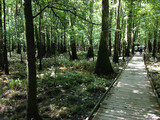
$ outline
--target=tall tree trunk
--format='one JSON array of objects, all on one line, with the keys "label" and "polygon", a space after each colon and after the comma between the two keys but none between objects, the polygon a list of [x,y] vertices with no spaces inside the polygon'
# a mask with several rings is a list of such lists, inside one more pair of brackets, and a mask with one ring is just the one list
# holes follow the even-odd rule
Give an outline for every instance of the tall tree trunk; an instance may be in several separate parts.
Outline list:
[{"label": "tall tree trunk", "polygon": [[[113,6],[110,10],[110,14],[109,19],[110,17],[109,26],[109,56],[113,55],[112,54],[112,50],[111,52],[112,48],[112,29],[111,31],[112,26],[113,12],[114,8],[113,10]],[[113,4],[113,0],[111,0],[111,6]]]},{"label": "tall tree trunk", "polygon": [[8,64],[8,60],[7,49],[7,43],[6,30],[6,20],[5,7],[5,0],[3,0],[3,8],[4,18],[3,16],[4,20],[4,64],[5,74],[9,74]]},{"label": "tall tree trunk", "polygon": [[[40,14],[39,19],[39,55],[38,53],[39,59],[39,70],[42,70],[42,66],[43,52],[42,40],[41,31],[41,24],[42,14]],[[40,9],[41,11],[41,7],[40,5]]]},{"label": "tall tree trunk", "polygon": [[94,58],[93,46],[92,37],[93,29],[93,25],[91,23],[89,30],[89,47],[87,55],[87,58],[92,58],[93,57]]},{"label": "tall tree trunk", "polygon": [[76,45],[73,35],[71,38],[71,53],[72,51],[71,59],[73,60],[78,59],[77,54]]},{"label": "tall tree trunk", "polygon": [[160,53],[160,30],[157,32],[159,32],[158,37],[158,53]]},{"label": "tall tree trunk", "polygon": [[120,5],[119,8],[120,6],[119,11],[119,16],[123,16],[121,17],[119,17],[119,28],[118,37],[119,37],[118,44],[118,56],[122,56],[122,53],[123,49],[122,51],[123,47],[123,39],[122,34],[123,36],[122,32],[123,28],[123,19],[124,19],[122,7],[121,2],[123,1],[120,1]]},{"label": "tall tree trunk", "polygon": [[132,50],[132,54],[134,54],[135,48],[135,43],[137,36],[138,32],[138,28],[137,27],[136,31],[133,32],[133,39]]},{"label": "tall tree trunk", "polygon": [[127,57],[131,56],[130,55],[131,41],[131,34],[132,30],[131,32],[132,28],[132,10],[133,0],[131,0],[131,3],[129,5],[130,9],[128,17],[128,26],[127,39],[128,44],[126,54]]},{"label": "tall tree trunk", "polygon": [[53,53],[54,51],[54,55],[56,55],[56,51],[58,51],[58,37],[59,36],[55,35],[54,40],[54,44],[53,45],[54,49]]},{"label": "tall tree trunk", "polygon": [[96,74],[101,75],[108,75],[114,73],[112,66],[109,59],[108,51],[108,47],[109,31],[109,26],[108,28],[109,22],[108,20],[109,16],[109,0],[102,0],[102,26],[101,37],[100,44],[99,48],[97,61],[95,71]]},{"label": "tall tree trunk", "polygon": [[[89,27],[89,47],[87,55],[87,58],[92,58],[92,56],[94,60],[94,56],[93,45],[93,41],[92,37],[93,35],[92,36],[93,30],[93,24],[90,24]],[[92,0],[90,3],[90,15],[89,17],[92,21],[93,13],[93,9],[94,1]]]},{"label": "tall tree trunk", "polygon": [[14,39],[12,35],[12,51],[14,51],[14,44],[13,39]]},{"label": "tall tree trunk", "polygon": [[[132,41],[133,39],[132,46],[132,55],[134,55],[134,51],[135,43],[134,45],[135,41],[135,36],[136,32],[134,31],[132,33],[133,37]],[[133,29],[135,25],[133,22]]]},{"label": "tall tree trunk", "polygon": [[60,53],[64,53],[64,49],[63,42],[63,35],[61,35],[60,40]]},{"label": "tall tree trunk", "polygon": [[71,30],[70,37],[70,45],[72,54],[71,55],[71,59],[73,60],[78,59],[77,55],[76,44],[74,33],[74,30],[73,25],[75,21],[74,16],[70,15],[70,26]]},{"label": "tall tree trunk", "polygon": [[37,96],[36,98],[37,93],[36,76],[36,67],[35,60],[36,62],[35,55],[35,45],[34,38],[33,21],[32,8],[31,4],[31,0],[24,0],[24,15],[25,31],[25,35],[27,47],[27,120],[36,119],[34,120],[39,120],[41,119],[38,113],[37,100]]},{"label": "tall tree trunk", "polygon": [[2,22],[2,1],[0,1],[0,68],[2,68],[3,70],[4,66],[4,62],[3,59],[4,61],[3,56],[3,35]]},{"label": "tall tree trunk", "polygon": [[151,43],[152,36],[151,32],[149,32],[148,37],[148,52],[150,53],[152,50],[152,41]]},{"label": "tall tree trunk", "polygon": [[158,41],[158,53],[160,53],[160,41]]},{"label": "tall tree trunk", "polygon": [[[9,32],[9,54],[11,58],[11,36]],[[10,32],[10,28],[9,26],[9,30]]]},{"label": "tall tree trunk", "polygon": [[50,57],[51,55],[51,45],[50,36],[48,30],[46,30],[47,42],[47,48],[46,57]]},{"label": "tall tree trunk", "polygon": [[[53,27],[51,25],[51,54],[55,55],[55,49],[56,51],[55,46],[56,48],[55,43],[53,40]],[[55,39],[55,38],[54,37],[54,39]]]},{"label": "tall tree trunk", "polygon": [[83,36],[82,37],[82,44],[81,44],[83,51],[86,51],[86,48]]},{"label": "tall tree trunk", "polygon": [[64,27],[64,52],[67,52],[67,48],[66,41],[66,27]]},{"label": "tall tree trunk", "polygon": [[121,35],[122,39],[122,57],[123,61],[125,61],[125,57],[124,59],[125,53],[125,43],[126,45],[125,36],[125,28],[124,24],[125,22],[124,17],[123,13],[124,14],[121,6],[121,10],[122,22],[121,30],[123,31]]},{"label": "tall tree trunk", "polygon": [[20,43],[18,43],[17,48],[17,54],[21,54],[21,47]]},{"label": "tall tree trunk", "polygon": [[[9,36],[8,34],[9,40],[9,44],[8,42],[9,46],[8,44],[9,50],[8,49],[9,53],[9,54],[11,58],[11,40],[10,27],[10,19],[8,17],[8,21],[9,31]],[[10,12],[9,8],[8,10],[7,8],[8,13],[7,11],[8,15]],[[12,11],[12,9],[10,10]],[[12,15],[12,14],[11,13],[11,15]]]},{"label": "tall tree trunk", "polygon": [[37,54],[37,58],[39,58],[39,54],[40,50],[39,45],[39,39],[37,26],[36,24],[34,25],[35,29],[35,36],[36,42]]},{"label": "tall tree trunk", "polygon": [[128,20],[126,18],[125,23],[126,23],[125,26],[125,30],[124,34],[125,32],[124,39],[124,43],[123,41],[124,45],[123,43],[124,47],[123,49],[125,50],[123,50],[125,53],[125,57],[127,53],[127,37],[128,25]]},{"label": "tall tree trunk", "polygon": [[148,40],[148,48],[149,54],[152,50],[152,45],[151,40]]},{"label": "tall tree trunk", "polygon": [[[133,20],[132,25],[133,30],[134,29],[136,25],[138,28],[137,29],[132,31],[132,55],[134,55],[135,47],[135,43],[137,35],[137,33],[139,29],[139,28],[135,22]],[[132,20],[135,19],[135,13],[133,12],[132,15]],[[135,6],[132,2],[133,7],[132,11],[136,10],[135,9]],[[138,23],[140,23],[139,21]]]},{"label": "tall tree trunk", "polygon": [[18,0],[14,0],[16,1],[16,5],[15,8],[16,6],[15,17],[15,25],[16,29],[15,30],[15,34],[16,38],[14,38],[18,41],[15,42],[15,49],[17,49],[17,52],[19,55],[21,53],[18,53],[19,51],[19,37],[18,33],[19,35],[18,28],[19,30],[18,25]]},{"label": "tall tree trunk", "polygon": [[58,53],[60,53],[60,47],[61,49],[60,44],[60,35],[59,34],[61,33],[58,33],[58,38],[57,36],[58,44]]},{"label": "tall tree trunk", "polygon": [[117,13],[116,12],[117,15],[116,20],[117,18],[116,25],[115,38],[114,50],[114,54],[113,61],[116,63],[118,63],[119,56],[118,55],[119,45],[120,41],[119,43],[120,38],[119,40],[120,36],[119,37],[120,24],[120,20],[119,11],[120,13],[121,0],[117,0],[118,4]]},{"label": "tall tree trunk", "polygon": [[156,57],[157,47],[157,29],[155,29],[154,32],[154,37],[153,50],[152,56],[155,58]]},{"label": "tall tree trunk", "polygon": [[[42,40],[42,45],[43,49],[42,47],[43,53],[42,51],[42,56],[45,57],[46,53],[46,34],[44,33],[42,33],[42,38],[43,42]],[[45,28],[41,29],[45,31]]]}]

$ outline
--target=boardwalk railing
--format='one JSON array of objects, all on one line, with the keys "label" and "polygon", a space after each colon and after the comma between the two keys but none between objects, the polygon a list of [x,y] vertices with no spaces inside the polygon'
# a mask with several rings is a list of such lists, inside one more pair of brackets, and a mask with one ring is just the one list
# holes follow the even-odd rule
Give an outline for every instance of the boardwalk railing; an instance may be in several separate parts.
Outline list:
[{"label": "boardwalk railing", "polygon": [[145,55],[146,56],[144,53],[144,58],[145,68],[147,72],[147,76],[150,81],[150,83],[152,87],[153,91],[155,94],[156,95],[159,106],[160,106],[160,97],[156,89],[155,88],[154,84],[153,83],[153,79],[154,79],[152,74],[148,72],[150,71],[149,70],[146,66],[145,57],[146,59]]}]

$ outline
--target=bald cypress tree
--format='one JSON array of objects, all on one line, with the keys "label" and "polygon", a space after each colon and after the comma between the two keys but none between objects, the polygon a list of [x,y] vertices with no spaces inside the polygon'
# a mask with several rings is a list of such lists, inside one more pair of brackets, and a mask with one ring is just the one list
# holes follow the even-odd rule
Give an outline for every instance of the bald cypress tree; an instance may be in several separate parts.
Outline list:
[{"label": "bald cypress tree", "polygon": [[101,75],[108,75],[114,73],[112,66],[109,59],[108,51],[108,47],[109,31],[109,0],[102,0],[102,28],[101,35],[100,44],[99,48],[97,61],[95,71],[96,74]]}]

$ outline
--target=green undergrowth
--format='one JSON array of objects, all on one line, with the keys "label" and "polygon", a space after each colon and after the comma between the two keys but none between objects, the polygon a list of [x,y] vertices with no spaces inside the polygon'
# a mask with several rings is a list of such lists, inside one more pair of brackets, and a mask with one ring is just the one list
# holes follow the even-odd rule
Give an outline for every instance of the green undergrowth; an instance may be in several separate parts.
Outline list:
[{"label": "green undergrowth", "polygon": [[90,71],[88,72],[93,72],[95,67],[96,61],[91,60],[87,60],[84,58],[85,59],[80,59],[72,61],[71,61],[67,55],[68,54],[60,54],[62,55],[54,56],[51,58],[49,58],[43,59],[43,65],[44,69],[52,66],[55,67],[66,67],[68,69],[77,70],[75,69]]},{"label": "green undergrowth", "polygon": [[[100,96],[102,95],[106,88],[110,83],[112,81],[109,81],[103,78],[100,78],[92,74],[86,73],[85,74],[79,71],[68,71],[66,72],[57,74],[56,78],[47,76],[43,76],[43,78],[39,80],[38,89],[39,93],[38,97],[38,101],[40,102],[40,112],[42,113],[42,117],[47,119],[49,120],[50,118],[55,119],[65,118],[66,119],[75,119],[76,115],[86,117],[88,117],[84,115],[93,108],[97,101]],[[54,106],[54,111],[51,107],[51,105]],[[40,89],[43,88],[45,89]]]},{"label": "green undergrowth", "polygon": [[8,89],[18,89],[16,90],[23,88],[27,89],[27,81],[25,80],[20,80],[19,78],[17,79],[10,79],[8,87]]},{"label": "green undergrowth", "polygon": [[[80,60],[86,52],[78,53],[82,55],[80,55],[79,60],[70,61],[67,54],[60,55],[56,57],[52,56],[51,58],[47,58],[43,59],[43,70],[37,72],[37,100],[40,114],[43,120],[61,120],[59,119],[67,120],[71,119],[72,120],[81,120],[86,118],[97,102],[111,83],[116,76],[116,74],[109,76],[98,76],[92,73],[94,72],[96,62],[92,60],[88,60],[84,59]],[[21,63],[17,60],[15,61],[11,59],[13,63],[11,66],[12,70],[11,75],[3,77],[0,85],[2,88],[0,103],[0,114],[4,115],[6,119],[13,120],[24,120],[26,113],[26,103],[27,83],[26,78],[27,76],[25,71],[26,71],[25,63]]]},{"label": "green undergrowth", "polygon": [[[112,80],[107,80],[103,78],[98,77],[93,74],[88,73],[84,73],[80,71],[66,71],[64,72],[60,72],[56,74],[56,77],[50,76],[47,74],[42,75],[44,76],[39,76],[37,80],[38,82],[38,94],[37,96],[40,114],[44,120],[57,119],[84,119],[95,105],[98,100],[105,91],[108,86],[110,85],[111,81]],[[4,93],[0,102],[5,108],[5,109],[2,114],[9,116],[9,120],[23,119],[26,115],[26,111],[25,113],[26,107],[26,90],[25,88],[26,82],[23,81],[19,79],[15,79],[17,80],[9,80],[8,85],[8,90]]]}]

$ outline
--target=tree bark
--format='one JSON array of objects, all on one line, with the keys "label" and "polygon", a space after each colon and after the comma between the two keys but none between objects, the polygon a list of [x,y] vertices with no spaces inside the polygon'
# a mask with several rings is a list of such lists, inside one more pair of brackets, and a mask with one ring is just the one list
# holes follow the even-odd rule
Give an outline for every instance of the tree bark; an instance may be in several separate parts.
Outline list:
[{"label": "tree bark", "polygon": [[135,44],[134,44],[136,40],[138,32],[138,30],[137,28],[135,32],[133,32],[133,38],[132,51],[132,56],[134,54],[135,48]]},{"label": "tree bark", "polygon": [[148,40],[148,48],[149,54],[152,50],[152,45],[151,40]]},{"label": "tree bark", "polygon": [[38,52],[37,57],[38,59],[39,57],[39,50],[40,52],[39,43],[39,39],[37,26],[36,24],[34,25],[35,29],[35,34],[36,46],[35,46],[37,49],[37,54]]},{"label": "tree bark", "polygon": [[[51,25],[51,54],[55,55],[56,51],[56,47],[55,42],[53,39],[53,29],[52,31],[53,27]],[[54,39],[55,39],[55,38],[54,37]]]},{"label": "tree bark", "polygon": [[[113,8],[110,9],[110,14],[109,19],[110,17],[109,28],[109,56],[113,55],[112,54],[112,50],[111,52],[112,48],[112,29],[111,31],[112,26],[113,12]],[[111,6],[113,4],[113,0],[111,0]]]},{"label": "tree bark", "polygon": [[[11,37],[10,32],[8,36],[9,36],[9,47],[8,45],[9,49],[9,54],[11,58]],[[10,20],[9,18],[8,20],[8,24],[10,24]],[[9,32],[10,30],[10,25],[9,26]]]},{"label": "tree bark", "polygon": [[73,17],[74,16],[70,15],[70,26],[71,30],[70,37],[70,43],[71,51],[72,55],[71,53],[71,59],[73,60],[78,59],[77,55],[76,44],[75,40],[74,33],[73,23],[75,22]]},{"label": "tree bark", "polygon": [[3,0],[3,8],[4,18],[3,16],[4,20],[4,66],[5,74],[9,74],[8,64],[8,60],[7,49],[7,43],[6,30],[6,20],[5,7],[5,0]]},{"label": "tree bark", "polygon": [[155,58],[156,57],[157,47],[157,30],[158,29],[154,30],[154,37],[153,50],[152,56]]},{"label": "tree bark", "polygon": [[2,21],[2,1],[0,1],[0,68],[2,68],[3,70],[4,66],[4,62],[3,59],[4,61],[3,56],[3,34]]},{"label": "tree bark", "polygon": [[50,57],[51,55],[51,45],[50,36],[48,30],[46,30],[47,42],[47,48],[46,57]]},{"label": "tree bark", "polygon": [[120,38],[119,40],[120,36],[119,37],[120,32],[119,34],[120,26],[120,20],[119,11],[120,13],[121,0],[117,0],[118,4],[117,13],[116,12],[117,17],[115,18],[117,18],[116,25],[115,38],[114,50],[114,54],[113,61],[116,63],[118,63],[119,55],[118,56],[119,45],[120,41],[119,43]]},{"label": "tree bark", "polygon": [[[135,37],[136,33],[135,31],[132,32],[133,36],[133,37],[132,41],[133,39],[132,44],[132,55],[134,55],[134,51],[135,43],[134,45],[135,41]],[[133,29],[135,25],[133,22]]]},{"label": "tree bark", "polygon": [[57,42],[58,40],[58,49],[57,47],[58,53],[61,53],[61,49],[60,42],[60,35],[59,34],[61,33],[58,33]]},{"label": "tree bark", "polygon": [[64,27],[64,53],[67,52],[67,48],[66,41],[66,27]]},{"label": "tree bark", "polygon": [[[42,57],[45,57],[46,53],[46,34],[44,33],[42,33]],[[45,31],[45,28],[43,28],[41,29]]]},{"label": "tree bark", "polygon": [[128,25],[127,38],[128,46],[127,47],[126,56],[129,57],[130,55],[131,41],[131,37],[132,23],[132,10],[133,0],[129,0],[131,1],[130,6],[129,4],[130,9],[128,17]]},{"label": "tree bark", "polygon": [[151,32],[149,32],[148,37],[148,52],[150,53],[152,50],[152,41],[151,43],[152,36]]},{"label": "tree bark", "polygon": [[12,51],[14,51],[14,47],[13,36],[12,37]]},{"label": "tree bark", "polygon": [[[40,14],[39,19],[39,55],[38,53],[39,59],[39,70],[42,70],[42,66],[43,52],[42,40],[41,31],[41,24],[42,14]],[[40,5],[40,9],[41,11],[41,7]]]},{"label": "tree bark", "polygon": [[[87,58],[93,58],[94,60],[94,56],[93,45],[93,38],[92,40],[93,36],[92,38],[93,34],[92,36],[93,30],[93,24],[90,24],[89,27],[89,47],[87,55]],[[90,15],[89,17],[92,21],[93,13],[93,9],[94,1],[92,0],[90,3]]]},{"label": "tree bark", "polygon": [[27,120],[29,120],[34,119],[39,120],[41,119],[38,113],[37,100],[37,96],[36,98],[37,93],[36,74],[36,67],[35,60],[36,62],[35,55],[35,48],[34,35],[33,24],[33,20],[32,9],[31,0],[24,0],[24,20],[25,34],[27,49]]},{"label": "tree bark", "polygon": [[93,29],[93,25],[91,23],[89,30],[89,47],[87,55],[87,58],[92,58],[93,57],[94,58],[93,46],[92,37]]},{"label": "tree bark", "polygon": [[86,51],[86,48],[83,36],[82,37],[82,44],[81,44],[83,52],[84,51]]},{"label": "tree bark", "polygon": [[101,75],[108,75],[114,73],[112,66],[109,59],[108,51],[108,47],[109,31],[109,26],[108,28],[109,24],[109,0],[102,0],[102,28],[101,35],[100,44],[99,48],[97,61],[95,71],[96,74]]},{"label": "tree bark", "polygon": [[63,40],[63,35],[61,35],[60,40],[60,53],[64,53],[64,45],[63,47],[64,40],[63,42],[64,38]]},{"label": "tree bark", "polygon": [[160,30],[157,32],[159,32],[158,39],[158,53],[160,53]]},{"label": "tree bark", "polygon": [[[125,35],[125,30],[126,28],[124,24],[125,22],[123,12],[121,7],[122,19],[122,23],[121,30],[123,30],[123,33],[121,34],[122,38],[122,58],[125,63],[125,57],[124,59],[125,55],[125,51],[126,49],[125,48],[126,44]],[[126,20],[126,22],[127,22],[127,21]]]}]

